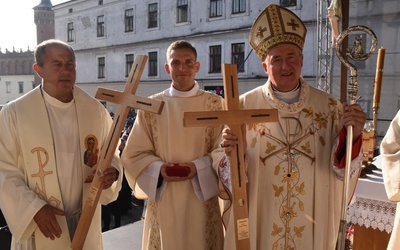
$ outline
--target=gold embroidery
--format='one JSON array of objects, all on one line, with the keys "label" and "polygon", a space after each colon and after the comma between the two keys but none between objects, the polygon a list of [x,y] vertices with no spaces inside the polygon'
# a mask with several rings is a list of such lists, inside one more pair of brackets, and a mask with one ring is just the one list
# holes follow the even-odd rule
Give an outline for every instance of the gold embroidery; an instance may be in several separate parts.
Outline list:
[{"label": "gold embroidery", "polygon": [[145,215],[150,217],[150,222],[149,243],[148,243],[152,250],[153,249],[161,249],[161,242],[160,229],[159,224],[157,219],[158,217],[158,204],[149,199],[148,198],[146,210],[147,208],[147,213],[151,213],[151,215]]},{"label": "gold embroidery", "polygon": [[221,221],[220,222],[219,211],[218,199],[219,198],[215,197],[210,199],[205,202],[205,207],[207,215],[206,228],[206,235],[207,249],[216,249],[218,248],[218,244],[216,240],[219,238],[217,232],[217,225],[220,225]]},{"label": "gold embroidery", "polygon": [[302,238],[302,232],[303,232],[305,227],[303,226],[299,227],[294,227],[294,231],[296,235],[298,238]]},{"label": "gold embroidery", "polygon": [[292,206],[282,206],[281,218],[286,221],[290,221],[292,218],[297,217],[297,213],[295,212],[294,207],[296,205],[295,201]]},{"label": "gold embroidery", "polygon": [[304,189],[305,185],[303,181],[300,185],[295,187],[295,190],[302,195],[305,195],[305,193]]},{"label": "gold embroidery", "polygon": [[291,19],[291,22],[285,23],[289,26],[291,26],[293,31],[295,31],[297,30],[295,29],[300,27],[299,23],[296,23],[294,19]]},{"label": "gold embroidery", "polygon": [[277,185],[273,185],[273,188],[275,192],[275,197],[278,197],[282,194],[283,190],[283,186],[279,186],[279,188]]},{"label": "gold embroidery", "polygon": [[[264,163],[264,167],[273,167],[272,171],[276,177],[281,177],[280,182],[277,181],[271,184],[272,191],[276,200],[275,202],[280,202],[279,211],[279,220],[273,220],[271,235],[274,237],[274,242],[271,242],[272,249],[296,249],[295,238],[303,238],[305,230],[309,226],[304,223],[299,223],[298,218],[305,216],[305,207],[303,199],[307,193],[307,183],[301,180],[300,164],[308,164],[303,158],[310,160],[311,165],[315,162],[315,147],[325,147],[327,143],[324,136],[332,130],[337,133],[340,128],[339,121],[343,115],[338,107],[339,103],[333,99],[329,99],[329,107],[327,112],[315,110],[313,107],[305,107],[306,96],[308,96],[308,87],[302,87],[300,99],[298,103],[292,104],[286,104],[276,100],[274,96],[268,93],[266,94],[281,112],[280,114],[291,113],[290,119],[280,118],[281,122],[286,120],[281,135],[275,131],[271,134],[271,126],[277,126],[274,124],[260,124],[248,126],[249,130],[256,132],[251,142],[251,147],[260,147],[259,143],[263,143],[260,161]],[[273,157],[278,161],[275,165],[271,166],[267,160]],[[298,112],[300,118],[293,118],[294,111]],[[294,128],[297,123],[303,127],[299,130]]]},{"label": "gold embroidery", "polygon": [[318,129],[321,129],[322,127],[326,129],[327,127],[328,120],[326,115],[320,112],[319,111],[316,115],[315,113],[316,117],[315,116],[314,120],[316,123],[318,127]]},{"label": "gold embroidery", "polygon": [[276,146],[272,144],[269,142],[267,142],[265,153],[268,154],[272,152],[276,149]]},{"label": "gold embroidery", "polygon": [[306,152],[306,153],[311,154],[312,152],[310,148],[310,144],[311,143],[307,142],[305,144],[301,146],[301,149]]},{"label": "gold embroidery", "polygon": [[284,228],[280,227],[274,223],[273,224],[273,230],[271,234],[271,235],[276,236],[280,234],[283,230],[283,229]]},{"label": "gold embroidery", "polygon": [[[219,126],[207,126],[205,129],[205,152],[211,152],[214,148],[215,141],[219,131],[216,130],[220,128]],[[209,95],[206,102],[206,109],[207,111],[211,111],[222,110],[222,104],[221,99],[219,96],[213,95]]]},{"label": "gold embroidery", "polygon": [[[53,196],[52,195],[49,199],[47,196],[46,182],[45,179],[46,175],[50,175],[53,174],[53,171],[44,171],[45,166],[46,167],[49,160],[49,156],[47,151],[44,148],[40,147],[36,147],[31,150],[32,154],[36,153],[38,162],[38,171],[36,174],[32,174],[31,177],[35,178],[36,177],[40,179],[40,188],[37,182],[34,191],[40,198],[46,201],[54,206],[58,208],[60,205],[61,203],[62,202]],[[42,155],[46,156],[44,161],[43,162]]]},{"label": "gold embroidery", "polygon": [[261,39],[265,36],[264,35],[263,33],[268,29],[265,27],[264,28],[260,26],[257,28],[256,38],[257,37]]}]

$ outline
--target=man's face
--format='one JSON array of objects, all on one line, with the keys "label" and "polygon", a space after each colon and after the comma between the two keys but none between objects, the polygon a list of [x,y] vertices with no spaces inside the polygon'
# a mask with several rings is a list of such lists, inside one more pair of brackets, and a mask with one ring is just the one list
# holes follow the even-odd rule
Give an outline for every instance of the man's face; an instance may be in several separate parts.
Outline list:
[{"label": "man's face", "polygon": [[176,49],[172,50],[167,60],[167,64],[164,65],[165,71],[170,74],[172,79],[172,83],[175,88],[180,91],[188,91],[193,88],[194,84],[195,74],[199,71],[200,67],[200,63],[196,61],[195,55],[192,50],[188,49]]},{"label": "man's face", "polygon": [[303,65],[303,55],[295,45],[288,44],[284,44],[277,47],[271,50],[268,54],[265,60],[262,64],[265,72],[267,73],[273,87],[277,90],[283,92],[287,92],[293,90],[297,85],[301,74],[301,70]]},{"label": "man's face", "polygon": [[44,57],[44,63],[41,67],[37,64],[33,65],[35,70],[43,80],[43,87],[46,92],[52,96],[58,99],[63,96],[70,94],[74,85],[76,77],[76,65],[73,56],[70,51],[66,48],[62,46],[51,46],[46,49]]}]

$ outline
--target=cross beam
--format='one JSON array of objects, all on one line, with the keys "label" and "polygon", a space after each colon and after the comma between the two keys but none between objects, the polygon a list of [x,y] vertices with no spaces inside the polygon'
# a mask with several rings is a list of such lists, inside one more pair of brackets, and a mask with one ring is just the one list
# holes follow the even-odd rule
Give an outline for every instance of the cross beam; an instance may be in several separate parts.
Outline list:
[{"label": "cross beam", "polygon": [[160,114],[163,108],[164,102],[157,100],[135,96],[135,95],[140,79],[142,73],[148,57],[144,55],[137,55],[133,64],[123,92],[99,88],[96,94],[96,98],[116,103],[119,105],[116,113],[113,122],[106,140],[106,144],[102,146],[100,154],[98,166],[89,193],[85,202],[79,222],[71,244],[71,249],[76,250],[82,250],[94,214],[102,191],[100,186],[99,177],[102,175],[103,171],[109,167],[113,159],[125,121],[131,108],[141,109],[145,111]]},{"label": "cross beam", "polygon": [[245,250],[250,249],[250,237],[248,215],[248,206],[246,182],[246,175],[244,158],[243,137],[241,128],[241,124],[249,124],[271,122],[278,122],[278,113],[276,109],[263,109],[241,110],[240,106],[239,97],[237,71],[237,66],[234,64],[224,64],[222,70],[224,82],[224,89],[226,105],[226,110],[222,111],[188,112],[184,112],[184,126],[191,127],[196,126],[219,125],[228,125],[230,129],[238,138],[238,144],[235,149],[229,155],[231,170],[231,178],[233,199],[232,199],[235,228],[236,249]]}]

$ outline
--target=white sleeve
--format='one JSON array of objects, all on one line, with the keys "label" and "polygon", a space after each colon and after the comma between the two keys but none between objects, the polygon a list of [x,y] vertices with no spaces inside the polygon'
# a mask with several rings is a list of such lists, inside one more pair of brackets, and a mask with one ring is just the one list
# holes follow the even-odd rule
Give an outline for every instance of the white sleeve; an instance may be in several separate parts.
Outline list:
[{"label": "white sleeve", "polygon": [[382,173],[384,181],[386,193],[387,193],[388,199],[394,202],[400,202],[400,110],[390,124],[386,134],[383,139],[380,146],[382,161]]},{"label": "white sleeve", "polygon": [[218,178],[212,166],[212,159],[208,156],[204,156],[194,160],[193,162],[196,166],[197,174],[191,181],[196,194],[200,201],[205,201],[209,199],[218,195],[219,191],[218,182]]},{"label": "white sleeve", "polygon": [[166,184],[165,182],[162,184],[160,188],[157,188],[158,181],[160,173],[161,167],[164,163],[165,162],[159,161],[154,161],[142,172],[138,178],[137,183],[141,189],[145,192],[150,199],[156,202],[158,202],[160,199],[165,188]]}]

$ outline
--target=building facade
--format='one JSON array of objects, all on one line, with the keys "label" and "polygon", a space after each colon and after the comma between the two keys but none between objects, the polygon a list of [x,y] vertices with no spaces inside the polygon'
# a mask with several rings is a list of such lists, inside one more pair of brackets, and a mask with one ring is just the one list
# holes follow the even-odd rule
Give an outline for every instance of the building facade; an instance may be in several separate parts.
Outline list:
[{"label": "building facade", "polygon": [[29,50],[25,51],[9,51],[7,49],[5,53],[0,51],[0,105],[6,104],[6,103],[17,98],[31,90],[35,85],[33,69],[32,70],[33,60],[33,51]]},{"label": "building facade", "polygon": [[[41,83],[41,80],[32,68],[34,61],[34,52],[28,48],[28,51],[15,51],[17,50],[10,51],[6,50],[5,54],[0,51],[0,106],[23,95],[28,92]],[[33,8],[34,12],[34,20],[37,30],[37,42],[38,44],[43,41],[48,39],[55,38],[54,29],[54,13],[52,9],[52,4],[50,0],[41,0],[41,2]]]},{"label": "building facade", "polygon": [[[216,89],[222,86],[221,64],[238,64],[239,89],[242,93],[262,84],[266,81],[266,76],[261,67],[260,62],[248,43],[248,36],[251,25],[262,10],[270,3],[285,5],[303,20],[308,30],[304,51],[304,59],[303,76],[312,86],[316,86],[316,70],[319,60],[316,52],[318,36],[316,1],[297,0],[293,1],[219,0],[198,1],[190,0],[76,0],[53,6],[55,21],[55,37],[67,42],[75,49],[78,63],[77,84],[94,96],[98,86],[122,90],[126,80],[133,60],[136,55],[143,54],[149,57],[136,94],[147,96],[161,91],[170,85],[170,77],[164,72],[165,54],[168,44],[179,39],[189,40],[197,49],[201,68],[197,76],[200,86],[205,89]],[[400,46],[398,42],[400,35],[400,3],[395,0],[372,1],[357,0],[350,2],[350,15],[349,26],[364,25],[372,29],[378,38],[378,48],[382,46],[386,48],[386,57],[379,116],[378,135],[384,134],[389,122],[400,107],[400,90],[397,83],[400,74],[398,66]],[[376,51],[368,60],[355,63],[358,69],[359,93],[361,97],[359,101],[367,113],[369,119],[372,119],[372,105],[376,60]],[[338,80],[340,76],[340,62],[331,49],[333,61],[332,94],[339,98],[340,85]],[[369,50],[368,37],[364,35],[364,50]],[[352,39],[356,36],[352,34],[349,38],[349,46],[352,46]],[[111,104],[107,104],[110,111],[116,108]]]},{"label": "building facade", "polygon": [[[258,1],[195,1],[191,0],[183,1],[117,1],[113,0],[101,1],[70,1],[53,7],[55,14],[56,37],[69,43],[76,51],[78,66],[77,83],[93,95],[99,85],[105,86],[116,89],[122,89],[129,72],[129,66],[136,55],[143,54],[149,56],[147,64],[142,76],[142,81],[138,89],[138,94],[147,96],[163,90],[170,85],[170,77],[164,71],[164,64],[166,60],[166,51],[169,44],[178,39],[186,39],[196,47],[201,68],[196,78],[202,88],[221,87],[222,83],[221,65],[233,63],[238,65],[241,93],[249,90],[265,82],[266,76],[262,69],[261,64],[255,53],[251,53],[251,48],[248,43],[248,36],[251,25],[260,12],[265,8],[265,3]],[[314,76],[313,68],[304,74]],[[290,7],[299,14],[299,10],[295,7]],[[313,43],[312,39],[308,39],[309,43]]]},{"label": "building facade", "polygon": [[[41,2],[33,8],[34,12],[34,22],[36,25],[36,35],[37,45],[44,41],[50,39],[54,39],[55,37],[54,13],[52,9],[53,6],[50,0],[41,0]],[[41,84],[41,78],[35,73],[35,84]]]}]

